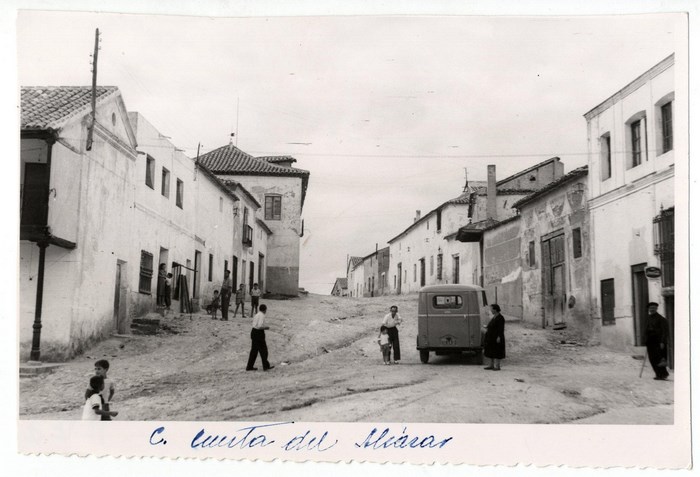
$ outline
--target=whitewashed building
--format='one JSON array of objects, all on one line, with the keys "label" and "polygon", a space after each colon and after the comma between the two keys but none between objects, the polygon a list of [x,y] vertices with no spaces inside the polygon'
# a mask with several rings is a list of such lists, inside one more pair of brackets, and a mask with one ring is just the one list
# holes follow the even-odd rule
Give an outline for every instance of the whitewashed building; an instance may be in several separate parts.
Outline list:
[{"label": "whitewashed building", "polygon": [[672,328],[674,321],[674,137],[684,136],[688,131],[678,130],[675,113],[674,55],[670,55],[584,115],[587,122],[589,151],[589,198],[592,256],[591,269],[594,318],[601,325],[601,339],[604,344],[619,347],[642,346],[647,313],[646,302],[653,301],[660,303],[659,312],[667,317]]},{"label": "whitewashed building", "polygon": [[[255,256],[265,255],[269,229],[255,213],[260,207],[253,196],[238,185],[227,185],[179,151],[139,113],[128,113],[117,87],[97,87],[96,120],[88,147],[91,122],[90,87],[31,87],[22,89],[21,157],[20,306],[20,346],[22,358],[65,359],[79,352],[89,344],[111,334],[128,332],[131,319],[155,310],[159,263],[165,263],[166,271],[174,274],[172,308],[177,312],[185,301],[195,310],[219,287],[233,257],[245,255],[245,244],[235,238],[242,234],[241,213],[244,207],[251,208],[249,222],[256,225],[251,234],[262,235],[250,248]],[[178,287],[180,274],[187,279],[187,287]]]},{"label": "whitewashed building", "polygon": [[260,202],[262,218],[272,233],[267,241],[268,254],[265,259],[267,273],[264,291],[269,293],[290,296],[298,296],[299,290],[300,240],[304,232],[304,224],[301,217],[307,189],[310,172],[292,167],[296,159],[288,156],[254,157],[230,144],[216,149],[200,156],[199,162],[223,180],[234,180],[246,188]]}]

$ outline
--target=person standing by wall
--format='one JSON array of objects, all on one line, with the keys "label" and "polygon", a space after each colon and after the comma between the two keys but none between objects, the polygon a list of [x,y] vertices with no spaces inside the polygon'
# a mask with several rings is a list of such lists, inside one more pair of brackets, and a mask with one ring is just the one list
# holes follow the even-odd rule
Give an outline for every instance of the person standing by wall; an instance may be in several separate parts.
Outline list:
[{"label": "person standing by wall", "polygon": [[221,301],[222,321],[228,321],[228,316],[229,304],[232,291],[232,282],[230,276],[230,271],[226,270],[224,274],[224,279],[222,283],[220,295],[221,297]]},{"label": "person standing by wall", "polygon": [[267,307],[263,303],[259,307],[259,311],[254,317],[251,332],[251,348],[246,368],[246,371],[253,371],[258,370],[254,366],[258,353],[260,354],[264,372],[275,367],[268,362],[268,350],[265,335],[265,331],[270,327],[265,325],[265,320]]},{"label": "person standing by wall", "polygon": [[500,364],[501,360],[505,358],[505,341],[504,330],[505,320],[501,313],[501,307],[497,304],[493,304],[491,307],[492,318],[486,326],[486,331],[484,339],[484,355],[490,359],[490,364],[483,369],[498,371],[501,369]]},{"label": "person standing by wall", "polygon": [[159,266],[157,281],[157,306],[162,307],[166,307],[165,297],[166,291],[165,293],[166,278],[167,280],[166,264],[162,262]]},{"label": "person standing by wall", "polygon": [[399,334],[397,326],[403,322],[398,312],[398,307],[394,305],[390,307],[390,313],[385,315],[381,325],[386,327],[393,352],[394,358],[394,364],[399,364],[401,357],[400,353]]},{"label": "person standing by wall", "polygon": [[669,337],[669,327],[666,318],[658,313],[658,303],[652,302],[647,304],[648,313],[647,324],[645,332],[645,340],[649,361],[655,373],[654,380],[666,380],[669,374],[666,368],[667,364],[667,353]]}]

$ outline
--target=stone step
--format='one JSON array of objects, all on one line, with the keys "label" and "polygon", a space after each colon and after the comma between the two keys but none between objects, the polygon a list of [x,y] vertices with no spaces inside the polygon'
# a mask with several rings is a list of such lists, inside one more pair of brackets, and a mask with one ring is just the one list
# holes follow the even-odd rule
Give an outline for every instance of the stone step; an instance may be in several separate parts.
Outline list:
[{"label": "stone step", "polygon": [[29,362],[24,364],[20,365],[19,371],[20,377],[36,377],[44,374],[48,374],[53,372],[64,364],[60,363],[49,363],[33,362]]}]

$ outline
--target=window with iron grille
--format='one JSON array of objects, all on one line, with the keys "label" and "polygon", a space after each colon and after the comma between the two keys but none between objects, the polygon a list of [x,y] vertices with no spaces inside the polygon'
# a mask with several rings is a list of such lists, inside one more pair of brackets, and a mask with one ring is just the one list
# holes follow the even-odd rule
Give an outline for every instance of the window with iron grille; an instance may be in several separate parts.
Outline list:
[{"label": "window with iron grille", "polygon": [[655,255],[659,256],[662,274],[662,287],[674,286],[674,207],[667,209],[662,209],[659,214],[653,220],[655,240]]},{"label": "window with iron grille", "polygon": [[141,254],[140,268],[139,281],[139,292],[146,294],[151,294],[151,282],[153,274],[153,254],[146,251],[142,251]]},{"label": "window with iron grille", "polygon": [[437,280],[442,280],[443,257],[443,255],[442,254],[438,254],[437,257]]},{"label": "window with iron grille", "polygon": [[669,102],[661,106],[662,126],[663,148],[663,154],[673,149],[673,132],[672,109],[672,102]]},{"label": "window with iron grille", "polygon": [[281,220],[281,196],[275,195],[269,195],[265,197],[265,220]]}]

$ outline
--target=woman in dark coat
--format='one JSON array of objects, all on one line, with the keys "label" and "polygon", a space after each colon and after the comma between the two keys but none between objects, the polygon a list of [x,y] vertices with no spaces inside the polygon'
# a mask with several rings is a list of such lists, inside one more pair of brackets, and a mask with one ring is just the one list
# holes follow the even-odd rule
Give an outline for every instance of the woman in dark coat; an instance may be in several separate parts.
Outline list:
[{"label": "woman in dark coat", "polygon": [[490,370],[500,370],[500,363],[501,359],[505,358],[505,341],[504,330],[505,320],[500,311],[500,305],[494,304],[491,307],[492,318],[486,326],[486,330],[484,342],[484,355],[490,359],[490,364],[483,369]]}]

